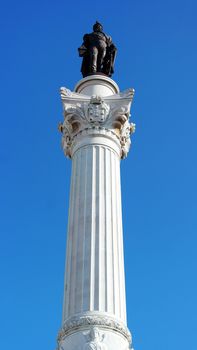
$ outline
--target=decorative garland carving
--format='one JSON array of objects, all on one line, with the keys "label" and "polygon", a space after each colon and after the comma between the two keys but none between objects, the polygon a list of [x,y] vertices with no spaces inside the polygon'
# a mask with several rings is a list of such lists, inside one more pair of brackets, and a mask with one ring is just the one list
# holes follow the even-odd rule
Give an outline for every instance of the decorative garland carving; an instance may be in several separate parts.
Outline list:
[{"label": "decorative garland carving", "polygon": [[90,326],[99,326],[103,328],[108,329],[112,331],[118,332],[122,335],[128,340],[129,344],[131,343],[131,335],[128,329],[124,324],[117,320],[109,316],[95,315],[84,315],[80,316],[74,316],[67,320],[64,324],[58,335],[58,342],[59,342],[66,336],[77,331],[79,331],[85,328],[90,328]]},{"label": "decorative garland carving", "polygon": [[99,130],[99,134],[103,131],[110,130],[116,137],[119,140],[122,152],[121,157],[122,158],[126,157],[130,147],[131,142],[130,139],[130,134],[135,131],[135,126],[133,123],[129,123],[130,107],[134,93],[134,89],[129,89],[121,93],[105,97],[98,96],[94,95],[90,97],[85,95],[72,92],[69,89],[63,88],[60,89],[64,112],[64,122],[59,124],[59,129],[62,133],[62,144],[66,156],[71,157],[72,145],[75,138],[78,134],[85,130],[93,130],[95,135],[95,130]]}]

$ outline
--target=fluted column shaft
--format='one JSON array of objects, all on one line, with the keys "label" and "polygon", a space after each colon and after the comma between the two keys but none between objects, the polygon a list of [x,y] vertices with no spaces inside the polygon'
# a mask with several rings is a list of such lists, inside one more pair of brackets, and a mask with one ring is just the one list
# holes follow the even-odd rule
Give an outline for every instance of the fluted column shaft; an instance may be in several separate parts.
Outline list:
[{"label": "fluted column shaft", "polygon": [[113,315],[126,323],[125,288],[123,253],[122,222],[120,186],[120,159],[118,154],[112,148],[98,144],[80,147],[74,154],[72,160],[72,178],[70,196],[70,204],[68,230],[67,247],[66,275],[65,280],[65,295],[63,317],[64,320],[76,314],[91,311],[105,312]]}]

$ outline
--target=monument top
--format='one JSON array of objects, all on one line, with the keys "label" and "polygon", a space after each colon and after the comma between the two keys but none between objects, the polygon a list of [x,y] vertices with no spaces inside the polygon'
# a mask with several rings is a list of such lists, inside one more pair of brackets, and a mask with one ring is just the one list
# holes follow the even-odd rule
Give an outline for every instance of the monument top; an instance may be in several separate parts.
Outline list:
[{"label": "monument top", "polygon": [[102,74],[111,77],[114,72],[114,63],[117,49],[113,43],[112,38],[103,32],[103,27],[100,23],[96,21],[96,22],[93,26],[93,32],[84,35],[82,45],[78,48],[79,56],[83,58],[81,70],[83,77],[96,74]]}]

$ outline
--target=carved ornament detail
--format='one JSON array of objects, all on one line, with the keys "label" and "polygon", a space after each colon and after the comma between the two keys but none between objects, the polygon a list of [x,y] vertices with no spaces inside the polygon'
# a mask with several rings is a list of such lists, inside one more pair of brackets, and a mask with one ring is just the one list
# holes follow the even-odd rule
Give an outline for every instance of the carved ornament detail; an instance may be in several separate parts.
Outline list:
[{"label": "carved ornament detail", "polygon": [[122,323],[114,318],[110,317],[111,316],[93,315],[84,315],[82,316],[74,316],[67,320],[64,324],[58,335],[58,342],[59,342],[66,336],[74,332],[79,331],[84,328],[97,327],[97,326],[117,332],[121,333],[128,341],[130,345],[131,341],[131,335],[127,327]]},{"label": "carved ornament detail", "polygon": [[130,108],[134,93],[134,89],[129,89],[121,93],[105,97],[93,95],[94,96],[89,96],[72,92],[68,89],[62,88],[60,89],[64,115],[64,122],[59,124],[59,129],[62,133],[62,144],[66,156],[71,157],[73,142],[78,134],[83,132],[85,130],[94,130],[93,134],[95,134],[95,130],[99,130],[100,135],[102,129],[105,133],[106,130],[111,131],[118,141],[121,147],[121,158],[126,157],[130,147],[130,134],[135,131],[135,125],[129,122],[130,112]]},{"label": "carved ornament detail", "polygon": [[103,333],[101,333],[97,327],[93,327],[87,332],[85,332],[83,333],[86,339],[86,342],[83,347],[83,350],[107,350],[107,346],[105,345],[103,341],[105,336]]}]

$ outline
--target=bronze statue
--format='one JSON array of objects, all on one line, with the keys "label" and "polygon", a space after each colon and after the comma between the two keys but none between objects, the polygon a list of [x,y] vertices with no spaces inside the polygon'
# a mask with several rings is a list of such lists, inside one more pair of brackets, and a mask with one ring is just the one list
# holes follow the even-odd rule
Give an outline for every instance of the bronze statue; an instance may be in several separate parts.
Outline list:
[{"label": "bronze statue", "polygon": [[114,63],[117,49],[113,43],[111,37],[107,35],[103,32],[103,26],[98,22],[96,22],[93,27],[93,32],[89,34],[85,34],[83,38],[83,43],[78,50],[79,52],[79,56],[83,58],[81,70],[83,77],[94,74],[102,74],[106,75],[110,77],[114,72]]}]

